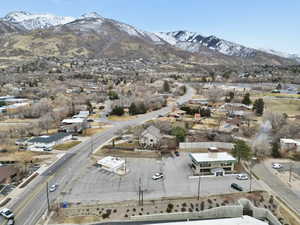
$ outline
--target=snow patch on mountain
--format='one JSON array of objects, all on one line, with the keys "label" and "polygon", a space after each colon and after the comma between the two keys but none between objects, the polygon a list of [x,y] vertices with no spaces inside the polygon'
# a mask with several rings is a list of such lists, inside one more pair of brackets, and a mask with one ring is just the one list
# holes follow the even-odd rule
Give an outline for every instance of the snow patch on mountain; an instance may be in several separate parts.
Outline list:
[{"label": "snow patch on mountain", "polygon": [[4,20],[20,24],[21,25],[27,29],[30,30],[38,29],[42,29],[50,27],[64,24],[69,23],[75,20],[75,18],[71,17],[58,16],[50,14],[33,14],[28,12],[20,11],[15,11],[17,12],[12,12],[6,15],[3,19]]},{"label": "snow patch on mountain", "polygon": [[250,48],[246,47],[235,43],[224,40],[214,36],[207,36],[207,37],[195,32],[183,31],[175,31],[173,32],[168,32],[164,33],[164,32],[157,33],[162,39],[171,44],[184,50],[192,52],[197,52],[202,47],[206,47],[214,51],[220,52],[220,53],[231,56],[245,57],[250,57],[255,56],[257,50]]},{"label": "snow patch on mountain", "polygon": [[300,62],[300,55],[296,54],[292,54],[284,52],[278,51],[271,49],[267,49],[261,48],[258,50],[271,54],[276,55],[282,57],[291,59],[295,59]]},{"label": "snow patch on mountain", "polygon": [[104,17],[103,17],[96,12],[91,12],[89,13],[84,14],[80,17],[78,18],[80,19],[89,18],[93,18],[104,19]]}]

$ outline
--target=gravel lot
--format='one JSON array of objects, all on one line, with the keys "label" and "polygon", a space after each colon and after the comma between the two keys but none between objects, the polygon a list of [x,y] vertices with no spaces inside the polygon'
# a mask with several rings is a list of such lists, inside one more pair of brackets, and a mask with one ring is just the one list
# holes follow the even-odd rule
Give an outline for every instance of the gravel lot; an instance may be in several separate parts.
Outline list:
[{"label": "gravel lot", "polygon": [[[165,158],[161,160],[154,159],[132,158],[127,158],[127,166],[131,172],[125,176],[119,176],[102,170],[92,165],[88,165],[83,171],[81,176],[73,184],[71,188],[64,190],[66,193],[62,198],[66,201],[75,202],[94,203],[97,201],[106,202],[110,202],[126,200],[138,200],[138,193],[139,179],[141,179],[141,184],[144,191],[144,199],[155,199],[163,197],[188,196],[197,195],[199,179],[188,179],[192,172],[188,165],[190,161],[187,153],[181,153],[179,157],[171,158]],[[234,182],[243,187],[245,191],[249,191],[249,181],[239,181],[233,176],[226,176],[222,177],[202,177],[200,181],[200,195],[205,195],[226,193],[237,192],[230,188],[230,184]],[[151,178],[155,172],[164,172],[165,179],[153,181]],[[252,183],[252,190],[263,190],[253,178]]]}]

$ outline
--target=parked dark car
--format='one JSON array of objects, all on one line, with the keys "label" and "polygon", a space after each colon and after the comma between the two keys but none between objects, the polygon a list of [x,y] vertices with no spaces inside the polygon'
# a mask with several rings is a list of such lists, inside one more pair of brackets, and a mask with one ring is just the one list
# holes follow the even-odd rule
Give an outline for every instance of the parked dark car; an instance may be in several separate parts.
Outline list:
[{"label": "parked dark car", "polygon": [[175,154],[178,158],[180,155],[181,154],[177,151],[175,151]]},{"label": "parked dark car", "polygon": [[237,184],[236,183],[232,183],[231,186],[231,188],[235,189],[239,191],[243,191],[243,188]]}]

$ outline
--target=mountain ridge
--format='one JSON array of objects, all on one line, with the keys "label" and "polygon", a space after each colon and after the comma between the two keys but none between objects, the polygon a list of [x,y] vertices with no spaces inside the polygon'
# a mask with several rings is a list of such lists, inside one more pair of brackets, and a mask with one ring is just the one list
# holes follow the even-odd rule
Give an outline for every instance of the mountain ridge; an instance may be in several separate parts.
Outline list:
[{"label": "mountain ridge", "polygon": [[[4,46],[0,53],[7,57],[24,55],[25,56],[40,56],[49,55],[69,57],[84,55],[92,57],[114,56],[123,57],[157,57],[158,59],[183,60],[191,59],[199,63],[222,64],[233,64],[237,65],[244,64],[292,64],[297,61],[272,54],[267,53],[219,38],[215,36],[205,36],[195,32],[182,31],[154,33],[142,30],[131,25],[118,21],[104,17],[95,12],[86,13],[77,18],[58,16],[51,14],[37,14],[21,11],[16,11],[7,14],[4,18],[0,19],[0,32],[2,23],[4,33],[8,30],[11,34],[10,38],[0,35],[0,46]],[[13,29],[5,29],[7,23]],[[15,26],[23,27],[25,29],[17,29]]]}]

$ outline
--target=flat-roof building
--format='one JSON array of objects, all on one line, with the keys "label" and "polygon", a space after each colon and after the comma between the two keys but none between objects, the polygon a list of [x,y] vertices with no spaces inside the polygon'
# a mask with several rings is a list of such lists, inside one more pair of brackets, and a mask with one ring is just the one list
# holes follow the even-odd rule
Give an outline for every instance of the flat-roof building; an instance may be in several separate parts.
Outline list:
[{"label": "flat-roof building", "polygon": [[269,223],[257,219],[249,216],[240,216],[242,217],[233,218],[215,219],[201,220],[187,221],[175,222],[155,223],[157,225],[268,225]]},{"label": "flat-roof building", "polygon": [[195,175],[209,175],[222,176],[226,174],[227,173],[231,173],[234,171],[234,167],[236,160],[233,156],[226,152],[209,152],[207,153],[190,153],[189,155],[192,161],[192,165],[191,166]]},{"label": "flat-roof building", "polygon": [[100,160],[98,160],[97,164],[103,169],[104,169],[110,172],[119,173],[120,170],[125,170],[125,160],[118,157],[117,157],[108,156]]}]

